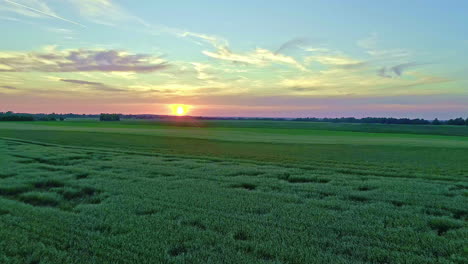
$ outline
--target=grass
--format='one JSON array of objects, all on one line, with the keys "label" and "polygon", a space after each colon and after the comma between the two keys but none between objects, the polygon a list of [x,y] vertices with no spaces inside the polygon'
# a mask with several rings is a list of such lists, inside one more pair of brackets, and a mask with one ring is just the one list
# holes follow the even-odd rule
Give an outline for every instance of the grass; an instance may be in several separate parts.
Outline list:
[{"label": "grass", "polygon": [[[131,132],[89,131],[51,129],[43,130],[43,126],[54,127],[62,124],[39,125],[41,129],[26,129],[27,124],[13,124],[0,129],[0,193],[0,263],[467,263],[467,256],[468,147],[441,142],[462,141],[459,135],[436,136],[449,139],[424,146],[381,143],[320,144],[314,143],[265,142],[273,133],[266,132],[262,142],[214,138],[195,138],[181,135],[166,136],[134,132],[145,126],[164,126],[185,131],[186,127],[131,122],[106,126],[137,126]],[[417,138],[423,141],[433,136],[429,132],[404,134],[400,130],[398,137]],[[269,122],[249,123],[232,124],[233,130],[258,129],[244,126],[268,126]],[[102,126],[96,122],[76,121],[76,128]],[[289,137],[303,137],[303,128],[296,128],[302,131],[292,131]],[[221,128],[203,127],[204,131]],[[271,126],[267,130],[284,129]]]},{"label": "grass", "polygon": [[[215,123],[207,122],[206,124],[198,122],[190,126],[177,123],[170,125],[162,125],[157,122],[137,121],[118,123],[92,121],[86,122],[79,121],[75,122],[6,122],[0,123],[0,129],[6,132],[26,131],[33,132],[37,131],[56,132],[65,131],[110,133],[115,134],[140,135],[214,140],[221,141],[279,143],[314,144],[379,145],[431,146],[440,147],[468,147],[467,127],[455,127],[447,126],[447,135],[440,135],[436,133],[441,129],[436,126],[425,126],[423,130],[418,126],[413,126],[414,131],[406,126],[400,126],[405,129],[384,133],[385,129],[378,125],[364,125],[359,129],[357,124],[333,124],[336,129],[318,124],[311,126],[307,123],[298,126],[298,122],[278,122],[284,125],[280,126],[274,122],[269,123],[276,124],[272,127],[263,126],[251,127],[244,127],[240,124],[236,127],[225,127],[222,122],[219,127]],[[284,128],[287,124],[291,124],[291,128]],[[391,128],[393,125],[385,125]]]},{"label": "grass", "polygon": [[99,127],[128,128],[133,128],[137,125],[143,128],[166,128],[183,127],[218,128],[241,129],[247,128],[252,129],[265,129],[269,130],[273,129],[302,130],[350,131],[353,132],[413,134],[446,135],[453,136],[468,136],[468,128],[461,126],[442,125],[438,126],[430,125],[396,125],[374,124],[327,123],[323,122],[279,121],[243,120],[190,120],[162,121],[140,120],[125,120],[116,123],[108,122],[98,122],[92,119],[71,119],[65,122],[35,122],[34,125],[61,127],[90,127],[94,128]]},{"label": "grass", "polygon": [[[438,172],[438,174],[449,176],[467,172],[468,157],[466,153],[466,148],[422,146],[392,145],[387,145],[323,144],[276,143],[256,142],[240,142],[147,135],[89,132],[65,131],[0,130],[0,136],[25,140],[42,142],[81,147],[104,148],[175,155],[198,156],[206,156],[218,159],[244,159],[260,161],[300,164],[300,166],[315,166],[330,165],[343,162],[354,164],[359,163],[378,163],[382,165],[408,167],[404,174],[396,173],[401,176],[406,176],[418,167],[419,171]],[[391,168],[383,166],[372,171],[375,173],[392,174]],[[337,172],[346,172],[347,168],[336,167]],[[366,174],[366,171],[353,170],[352,173],[359,173]]]}]

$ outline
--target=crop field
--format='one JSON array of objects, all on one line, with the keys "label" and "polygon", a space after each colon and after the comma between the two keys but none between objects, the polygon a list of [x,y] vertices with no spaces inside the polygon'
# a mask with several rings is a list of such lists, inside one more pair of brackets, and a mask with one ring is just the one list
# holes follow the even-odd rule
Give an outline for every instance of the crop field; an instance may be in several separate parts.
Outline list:
[{"label": "crop field", "polygon": [[196,121],[166,122],[142,121],[101,122],[90,120],[58,122],[0,122],[0,263],[426,263],[468,263],[468,127],[343,124],[267,121]]}]

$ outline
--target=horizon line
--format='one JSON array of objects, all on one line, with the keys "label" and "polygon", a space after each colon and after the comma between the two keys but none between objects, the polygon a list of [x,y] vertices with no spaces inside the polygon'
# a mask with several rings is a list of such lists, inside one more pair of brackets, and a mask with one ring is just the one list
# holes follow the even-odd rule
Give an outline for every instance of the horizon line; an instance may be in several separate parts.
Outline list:
[{"label": "horizon line", "polygon": [[57,113],[53,112],[49,113],[39,112],[34,113],[22,112],[7,111],[3,112],[0,111],[0,113],[4,113],[11,112],[15,114],[45,115],[49,115],[53,114],[58,115],[66,115],[70,114],[75,115],[81,115],[88,116],[104,114],[113,114],[135,116],[143,115],[152,116],[177,117],[176,118],[192,117],[193,118],[231,118],[254,119],[309,119],[313,118],[320,119],[339,119],[352,118],[356,119],[373,118],[385,118],[404,119],[408,119],[412,120],[416,119],[427,120],[433,120],[437,119],[441,121],[447,121],[451,119],[461,118],[466,119],[462,116],[460,116],[447,119],[440,119],[437,117],[427,119],[419,117],[414,118],[408,117],[379,116],[371,116],[359,117],[351,116],[329,117],[318,117],[314,116],[300,117],[280,117],[258,116],[216,116],[194,115],[185,115],[181,116],[168,114],[157,114],[141,113],[137,114],[133,113],[127,113],[105,112],[88,114],[82,113],[75,113],[71,112],[65,113]]}]

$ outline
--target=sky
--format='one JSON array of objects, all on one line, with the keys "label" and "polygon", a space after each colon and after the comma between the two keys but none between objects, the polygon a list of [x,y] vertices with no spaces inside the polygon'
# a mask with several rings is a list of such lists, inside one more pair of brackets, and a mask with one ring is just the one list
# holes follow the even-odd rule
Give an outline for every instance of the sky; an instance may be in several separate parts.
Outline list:
[{"label": "sky", "polygon": [[460,0],[445,1],[431,0],[354,1],[320,0],[265,1],[255,0],[218,1],[82,0],[0,0],[0,111],[40,113],[82,113],[89,114],[107,112],[142,114],[170,114],[173,104],[188,105],[190,115],[216,116],[277,117],[358,117],[374,116],[446,119],[468,115],[468,1]]}]

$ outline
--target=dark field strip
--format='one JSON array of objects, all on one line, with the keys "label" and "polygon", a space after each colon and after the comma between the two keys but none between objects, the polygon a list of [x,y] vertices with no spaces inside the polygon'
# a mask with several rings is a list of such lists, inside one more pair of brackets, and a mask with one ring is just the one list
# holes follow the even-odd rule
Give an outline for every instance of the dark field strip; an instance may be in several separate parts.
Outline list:
[{"label": "dark field strip", "polygon": [[92,120],[84,120],[60,123],[42,122],[36,122],[44,125],[55,126],[81,126],[102,127],[135,127],[135,125],[147,128],[170,127],[190,127],[213,128],[233,128],[237,129],[241,128],[258,129],[277,129],[300,130],[348,131],[355,132],[382,133],[397,133],[408,134],[431,135],[464,136],[468,136],[468,128],[461,126],[455,126],[443,125],[439,126],[429,125],[402,125],[394,124],[390,125],[386,124],[340,123],[311,122],[289,121],[272,121],[250,120],[188,120],[177,120],[173,121],[159,120],[123,120],[119,123],[101,124]]},{"label": "dark field strip", "polygon": [[[282,162],[282,164],[271,162],[240,159],[243,163],[249,163],[263,165],[270,163],[287,168],[299,168],[312,172],[316,175],[340,174],[344,177],[352,175],[357,176],[376,178],[385,177],[407,178],[413,181],[418,179],[425,180],[460,181],[460,176],[468,178],[468,170],[463,169],[447,170],[445,168],[431,169],[429,172],[433,174],[427,175],[428,170],[423,171],[419,168],[405,167],[401,164],[397,166],[381,162],[377,163],[364,162],[358,163],[347,162],[339,159],[335,160],[309,160],[305,163],[293,164],[288,164],[288,162]],[[161,156],[161,154],[154,152],[141,152],[129,150],[125,150],[120,148],[106,148],[105,151],[111,153],[121,153],[129,155]],[[18,142],[43,146],[51,146],[64,147],[56,144],[12,138],[2,138],[11,142]],[[208,160],[211,162],[223,162],[223,159],[214,157],[183,155],[176,155],[179,157],[194,159],[201,159],[202,162]],[[255,170],[241,172],[247,175],[255,176],[261,173]],[[83,150],[91,149],[89,147],[67,146],[67,148]],[[132,145],[132,149],[138,149],[136,146]],[[96,148],[100,151],[104,151],[103,148]],[[165,155],[170,160],[171,155]],[[21,155],[16,154],[16,156],[21,157]],[[225,152],[230,151],[226,148]],[[230,161],[236,161],[231,158]]]},{"label": "dark field strip", "polygon": [[0,140],[0,263],[466,263],[468,228],[467,220],[468,184],[466,176],[456,169],[440,171],[414,167],[409,173],[406,168],[387,163],[379,169],[379,164],[374,162],[355,163],[347,159],[341,165],[339,160],[314,160],[305,164],[265,162],[250,160],[158,154],[154,152],[139,153],[134,149],[105,149],[63,146],[20,140]]},{"label": "dark field strip", "polygon": [[12,138],[23,140],[72,146],[104,148],[140,152],[170,155],[197,156],[211,157],[215,159],[241,159],[254,161],[287,164],[291,166],[314,166],[337,167],[333,164],[339,165],[340,170],[350,167],[358,166],[362,168],[368,166],[376,173],[375,166],[389,174],[395,167],[399,168],[398,175],[421,173],[435,174],[449,178],[457,177],[468,174],[468,149],[462,148],[408,147],[402,145],[390,146],[311,144],[291,144],[244,142],[231,142],[227,141],[172,137],[91,132],[61,131],[36,131],[0,129],[0,137]]}]

